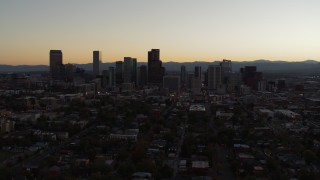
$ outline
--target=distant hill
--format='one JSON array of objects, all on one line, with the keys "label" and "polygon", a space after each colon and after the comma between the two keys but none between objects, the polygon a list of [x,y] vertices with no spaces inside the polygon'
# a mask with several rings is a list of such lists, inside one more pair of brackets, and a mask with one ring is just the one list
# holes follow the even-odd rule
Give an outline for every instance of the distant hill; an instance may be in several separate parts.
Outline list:
[{"label": "distant hill", "polygon": [[11,65],[0,65],[0,72],[20,72],[37,71],[47,71],[49,70],[49,66],[45,65],[19,65],[15,66]]},{"label": "distant hill", "polygon": [[[309,60],[298,62],[277,61],[263,60],[258,60],[254,61],[243,61],[241,62],[233,61],[232,64],[233,71],[237,72],[241,67],[250,66],[257,66],[257,70],[262,72],[279,73],[283,72],[284,73],[290,72],[291,73],[320,73],[320,62],[313,60]],[[195,66],[202,66],[202,70],[206,70],[207,66],[211,64],[218,64],[222,61],[207,62],[199,61],[193,62],[182,62],[184,63],[176,62],[164,62],[163,65],[167,71],[180,71],[180,66],[185,64],[187,71],[193,71]],[[44,71],[48,71],[49,67],[46,65],[19,65],[15,66],[7,65],[0,65],[0,72],[15,72]],[[92,62],[87,64],[75,64],[77,67],[82,68],[88,71],[92,71]],[[111,66],[115,66],[114,62],[110,63],[103,63],[101,69],[107,69]],[[145,62],[138,62],[138,66],[148,64]]]}]

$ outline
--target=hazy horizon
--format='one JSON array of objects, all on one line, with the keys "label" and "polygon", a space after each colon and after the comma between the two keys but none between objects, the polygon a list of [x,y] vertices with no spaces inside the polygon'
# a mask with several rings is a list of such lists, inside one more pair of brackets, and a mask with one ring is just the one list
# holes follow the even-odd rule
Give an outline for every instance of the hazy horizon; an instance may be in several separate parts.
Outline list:
[{"label": "hazy horizon", "polygon": [[[258,61],[268,61],[271,63],[279,62],[290,63],[306,63],[306,61],[314,61],[318,63],[320,63],[320,61],[318,60],[310,60],[310,59],[299,61],[294,61],[276,60],[270,60],[262,59],[258,59],[256,60],[252,60],[236,61],[232,60],[233,63],[251,63],[255,62],[260,63],[262,63]],[[219,60],[203,61],[200,60],[192,61],[179,62],[177,61],[165,61],[162,63],[177,63],[181,64],[186,63],[211,63],[209,62],[216,63],[220,63],[223,59]],[[7,64],[2,64],[0,63],[1,66],[49,66],[49,64],[19,64],[15,65]],[[64,64],[66,64],[83,65],[92,64],[92,62],[75,63],[69,62],[64,62]],[[114,63],[117,61],[103,61],[102,59],[101,63],[106,64],[110,63]],[[139,61],[139,60],[136,62],[141,63],[147,63],[147,61]],[[123,61],[122,59],[121,61]]]},{"label": "hazy horizon", "polygon": [[46,1],[34,0],[30,1],[6,1],[1,3],[0,15],[2,42],[0,46],[0,64],[16,65],[23,64],[28,65],[49,64],[49,50],[54,49],[63,50],[63,63],[91,63],[93,50],[102,50],[102,61],[107,62],[121,60],[127,56],[135,57],[141,62],[145,62],[147,58],[147,51],[153,48],[157,48],[161,50],[160,57],[163,62],[173,61],[177,62],[210,61],[215,60],[230,59],[234,61],[251,61],[261,59],[291,61],[302,61],[310,59],[320,60],[320,29],[319,12],[320,1],[312,0],[301,1],[297,0],[267,1],[245,0],[241,1],[235,0],[210,0],[194,1],[190,0],[176,1],[167,0],[159,1],[138,0],[134,1],[125,0],[93,1],[80,0],[76,1]]}]

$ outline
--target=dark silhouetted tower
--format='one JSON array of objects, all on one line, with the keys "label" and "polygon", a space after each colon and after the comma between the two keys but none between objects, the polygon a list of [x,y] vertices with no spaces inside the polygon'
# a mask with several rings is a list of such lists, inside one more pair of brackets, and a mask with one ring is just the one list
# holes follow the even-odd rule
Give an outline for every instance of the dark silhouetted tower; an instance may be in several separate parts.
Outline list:
[{"label": "dark silhouetted tower", "polygon": [[123,62],[121,61],[116,61],[115,75],[116,77],[116,84],[118,85],[122,83],[123,83]]},{"label": "dark silhouetted tower", "polygon": [[208,89],[211,90],[215,90],[217,89],[220,84],[221,86],[221,66],[219,65],[209,65],[207,72],[208,82]]},{"label": "dark silhouetted tower", "polygon": [[101,56],[101,52],[99,51],[93,51],[93,75],[95,76],[100,75],[100,70]]},{"label": "dark silhouetted tower", "polygon": [[180,83],[182,87],[186,87],[186,81],[187,77],[186,68],[183,64],[181,67],[180,76],[180,80],[181,82]]},{"label": "dark silhouetted tower", "polygon": [[160,50],[158,49],[152,49],[152,50],[148,52],[148,83],[153,85],[157,85],[160,87],[162,87],[163,79],[164,73],[165,75],[165,70],[163,66],[162,68],[162,62],[160,59]]},{"label": "dark silhouetted tower", "polygon": [[115,68],[113,67],[109,67],[108,72],[108,78],[109,78],[108,82],[108,86],[110,87],[114,87],[115,85]]},{"label": "dark silhouetted tower", "polygon": [[62,80],[64,79],[65,69],[63,63],[63,58],[62,51],[60,50],[50,50],[50,75],[52,79],[57,80]]},{"label": "dark silhouetted tower", "polygon": [[245,68],[241,68],[240,70],[243,83],[248,86],[253,90],[257,90],[258,88],[258,80],[259,82],[262,78],[262,74],[261,72],[257,72],[257,70],[256,66],[245,66]]},{"label": "dark silhouetted tower", "polygon": [[194,77],[197,79],[201,79],[202,71],[201,70],[201,66],[195,66]]},{"label": "dark silhouetted tower", "polygon": [[136,68],[137,62],[136,58],[126,57],[124,57],[123,72],[123,77],[124,83],[136,83]]},{"label": "dark silhouetted tower", "polygon": [[145,86],[147,83],[147,79],[148,75],[147,70],[147,66],[145,65],[141,65],[138,69],[137,77],[138,81],[138,85],[141,87]]}]

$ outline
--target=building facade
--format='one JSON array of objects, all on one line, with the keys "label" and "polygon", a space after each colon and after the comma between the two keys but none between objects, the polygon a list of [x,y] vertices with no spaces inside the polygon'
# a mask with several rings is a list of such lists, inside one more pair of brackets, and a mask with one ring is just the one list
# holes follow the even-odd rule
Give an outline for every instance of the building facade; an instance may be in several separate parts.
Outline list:
[{"label": "building facade", "polygon": [[100,70],[101,56],[101,52],[99,51],[93,51],[93,75],[95,76],[100,75]]},{"label": "building facade", "polygon": [[187,75],[186,68],[183,64],[180,69],[180,79],[181,83],[180,81],[181,87],[186,87],[186,81]]},{"label": "building facade", "polygon": [[164,73],[165,75],[165,70],[163,66],[162,68],[162,62],[160,59],[160,50],[158,49],[152,49],[152,50],[148,52],[148,83],[153,85],[157,85],[161,87],[162,87],[163,79]]},{"label": "building facade", "polygon": [[115,70],[115,74],[116,78],[115,76],[116,85],[121,85],[119,84],[123,83],[123,62],[121,61],[116,61]]},{"label": "building facade", "polygon": [[209,65],[207,72],[208,80],[208,89],[211,90],[216,90],[221,84],[221,66],[217,65]]},{"label": "building facade", "polygon": [[65,76],[65,68],[63,64],[63,55],[61,50],[50,50],[50,58],[49,62],[50,66],[50,77],[54,80],[64,80]]}]

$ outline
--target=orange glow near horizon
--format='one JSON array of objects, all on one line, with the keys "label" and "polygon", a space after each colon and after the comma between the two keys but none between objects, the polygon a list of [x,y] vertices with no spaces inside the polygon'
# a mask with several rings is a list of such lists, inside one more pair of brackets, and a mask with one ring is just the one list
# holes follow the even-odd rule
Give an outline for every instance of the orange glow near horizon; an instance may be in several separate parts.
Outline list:
[{"label": "orange glow near horizon", "polygon": [[297,0],[284,0],[280,1],[274,0],[265,1],[247,0],[201,0],[203,1],[186,0],[182,3],[178,1],[167,0],[157,1],[144,0],[102,1],[95,0],[89,1],[77,0],[77,2],[58,0],[50,2],[37,0],[33,1],[5,1],[1,3],[0,10],[1,35],[0,52],[0,64],[17,65],[49,65],[49,51],[55,48],[63,51],[63,63],[73,63],[80,64],[92,62],[92,50],[102,50],[102,62],[111,62],[122,60],[126,56],[136,57],[139,62],[147,62],[147,52],[153,48],[160,49],[160,57],[163,62],[173,61],[180,62],[205,61],[213,61],[227,59],[234,61],[251,61],[260,59],[289,61],[320,60],[320,22],[318,18],[320,14],[320,1],[314,0],[301,1]]},{"label": "orange glow near horizon", "polygon": [[[301,56],[295,55],[296,58],[292,58],[289,56],[275,56],[249,55],[237,56],[219,53],[217,53],[214,55],[207,54],[206,57],[204,53],[196,54],[195,55],[190,52],[186,53],[176,54],[170,51],[166,52],[165,49],[160,49],[160,57],[163,62],[188,62],[203,61],[208,62],[219,61],[223,59],[229,59],[233,61],[251,61],[263,59],[273,61],[283,60],[284,61],[295,61],[314,60],[318,59],[313,59],[306,56]],[[45,50],[47,51],[36,54],[26,52],[22,52],[18,54],[10,55],[11,56],[0,55],[0,59],[3,59],[0,64],[5,65],[49,65],[49,50]],[[92,63],[92,53],[93,49],[86,51],[78,51],[80,53],[76,53],[77,51],[71,51],[69,52],[60,48],[59,50],[62,50],[63,56],[63,63],[65,64],[69,63],[74,64],[83,64]],[[134,52],[127,53],[123,53],[117,52],[112,54],[99,49],[102,53],[102,62],[105,63],[118,61],[122,61],[124,57],[128,57],[126,56],[137,58],[138,62],[147,62],[147,51],[151,49],[145,49],[144,53],[132,53]],[[6,62],[5,59],[9,59]]]}]

